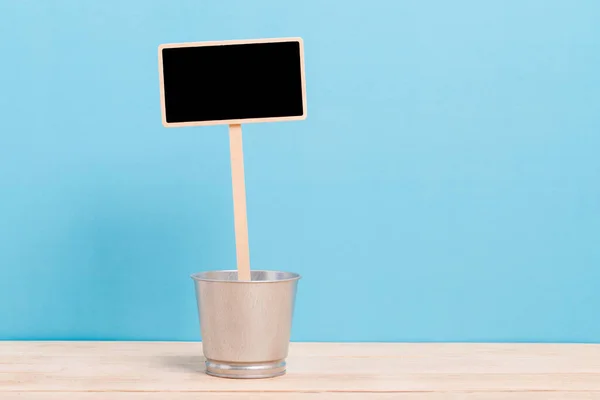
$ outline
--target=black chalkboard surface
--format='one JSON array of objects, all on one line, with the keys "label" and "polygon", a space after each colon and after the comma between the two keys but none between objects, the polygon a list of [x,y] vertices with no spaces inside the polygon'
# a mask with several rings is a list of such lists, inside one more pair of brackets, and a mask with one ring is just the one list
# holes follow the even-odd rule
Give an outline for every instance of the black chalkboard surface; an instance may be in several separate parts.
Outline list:
[{"label": "black chalkboard surface", "polygon": [[304,81],[303,52],[302,39],[285,39],[188,43],[161,45],[159,49],[159,63],[163,125],[168,126],[180,126],[226,124],[238,124],[252,122],[263,122],[304,119],[306,115],[306,105]]}]

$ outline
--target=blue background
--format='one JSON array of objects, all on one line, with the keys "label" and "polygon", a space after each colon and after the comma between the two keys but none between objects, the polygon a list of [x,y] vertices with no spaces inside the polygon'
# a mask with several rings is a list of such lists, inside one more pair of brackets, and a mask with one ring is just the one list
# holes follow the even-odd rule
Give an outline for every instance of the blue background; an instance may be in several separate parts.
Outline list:
[{"label": "blue background", "polygon": [[535,341],[600,342],[600,1],[532,1],[341,1],[55,0],[0,0],[0,339],[199,340],[191,272],[235,268],[235,257],[227,127],[165,129],[160,123],[157,48],[160,43],[271,37],[302,36],[305,42],[308,101],[307,121],[244,126],[251,255],[254,268],[291,270],[302,274],[292,340],[311,341]]}]

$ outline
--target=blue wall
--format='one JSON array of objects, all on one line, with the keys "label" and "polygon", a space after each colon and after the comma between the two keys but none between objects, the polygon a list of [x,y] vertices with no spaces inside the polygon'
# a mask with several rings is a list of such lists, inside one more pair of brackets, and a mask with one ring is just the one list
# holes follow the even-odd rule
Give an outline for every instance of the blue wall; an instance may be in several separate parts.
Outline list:
[{"label": "blue wall", "polygon": [[600,341],[600,1],[558,1],[341,1],[56,0],[0,0],[0,339],[81,339],[198,340],[199,332],[190,272],[235,268],[235,257],[227,129],[223,127],[164,129],[160,121],[156,46],[169,42],[295,36],[305,39],[309,118],[302,122],[247,125],[244,129],[252,263],[255,268],[292,270],[302,274],[293,337],[296,341]]}]

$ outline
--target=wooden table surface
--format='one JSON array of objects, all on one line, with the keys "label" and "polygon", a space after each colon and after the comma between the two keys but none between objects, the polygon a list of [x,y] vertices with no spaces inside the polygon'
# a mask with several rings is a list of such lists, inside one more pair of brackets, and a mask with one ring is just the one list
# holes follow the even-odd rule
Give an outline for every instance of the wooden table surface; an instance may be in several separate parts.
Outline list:
[{"label": "wooden table surface", "polygon": [[371,344],[295,343],[291,344],[287,376],[263,380],[235,380],[215,378],[204,374],[201,343],[167,342],[0,342],[0,400],[29,399],[93,400],[104,399],[125,400],[251,399],[284,400],[309,399],[388,399],[411,400],[466,399],[507,400],[522,399],[545,400],[600,399],[600,345],[504,344]]}]

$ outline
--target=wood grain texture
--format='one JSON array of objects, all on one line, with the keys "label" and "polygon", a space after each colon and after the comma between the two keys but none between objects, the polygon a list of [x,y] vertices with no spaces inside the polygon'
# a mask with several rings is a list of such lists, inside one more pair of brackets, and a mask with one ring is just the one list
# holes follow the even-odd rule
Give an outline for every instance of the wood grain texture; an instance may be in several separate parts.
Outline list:
[{"label": "wood grain texture", "polygon": [[467,399],[507,400],[518,399],[600,399],[600,345],[504,344],[348,344],[292,343],[290,350],[288,374],[279,378],[263,380],[229,380],[210,377],[204,374],[201,343],[137,342],[0,342],[0,399],[149,399],[236,398],[287,399],[405,399],[412,400]]},{"label": "wood grain texture", "polygon": [[104,392],[98,393],[70,392],[41,393],[27,392],[13,392],[4,394],[2,400],[126,400],[196,400],[201,399],[214,400],[218,399],[227,400],[323,400],[327,399],[336,400],[596,400],[600,398],[597,393],[571,392],[525,392],[515,393],[505,392],[487,393],[483,392],[473,393],[460,392],[418,393],[335,393],[330,392],[314,393],[294,393],[290,392],[262,393],[243,392],[233,393],[204,392],[200,394],[196,392],[181,393],[173,392],[166,393],[162,392],[146,392],[142,393],[126,392]]},{"label": "wood grain texture", "polygon": [[241,125],[229,125],[230,145],[230,150],[232,181],[235,231],[236,249],[238,280],[251,281],[249,245],[246,201],[243,148],[242,135],[242,130]]}]

